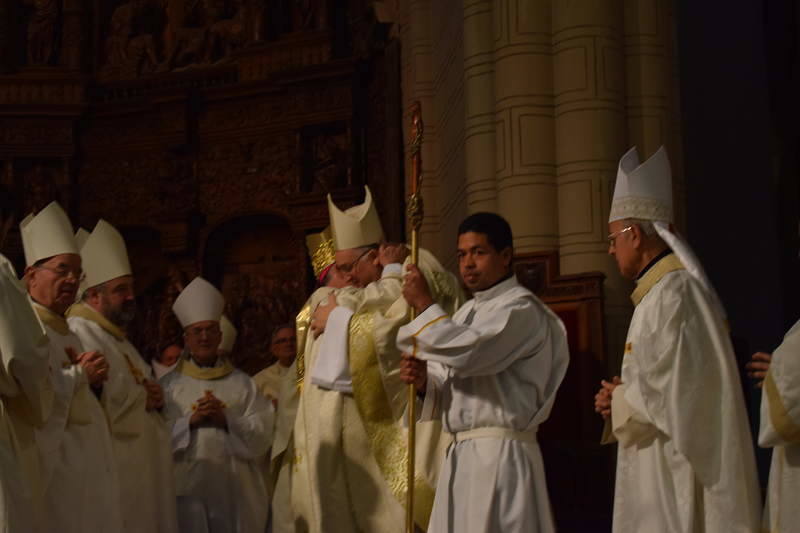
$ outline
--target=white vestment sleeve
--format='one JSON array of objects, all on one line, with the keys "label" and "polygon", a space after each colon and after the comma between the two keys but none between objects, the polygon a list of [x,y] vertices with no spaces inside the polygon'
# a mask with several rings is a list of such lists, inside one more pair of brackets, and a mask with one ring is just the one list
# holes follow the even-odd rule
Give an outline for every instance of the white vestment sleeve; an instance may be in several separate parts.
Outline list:
[{"label": "white vestment sleeve", "polygon": [[172,421],[171,435],[172,449],[173,453],[186,449],[189,445],[191,441],[191,436],[190,421],[191,415],[187,415]]},{"label": "white vestment sleeve", "polygon": [[[540,317],[532,300],[517,300],[506,306],[498,308],[492,320],[470,325],[458,324],[451,319],[438,304],[433,304],[412,322],[401,329],[398,335],[398,346],[403,352],[414,352],[414,340],[416,340],[416,353],[420,359],[439,362],[450,367],[457,376],[466,377],[496,374],[506,369],[521,356],[536,352],[536,348],[544,339],[542,323],[537,321]],[[532,349],[527,351],[520,343],[521,338],[525,344],[530,344]],[[516,335],[499,334],[509,330],[520,332]]]},{"label": "white vestment sleeve", "polygon": [[770,447],[792,444],[800,444],[800,374],[800,321],[785,336],[782,343],[773,353],[769,371],[763,385],[760,418],[759,446]]},{"label": "white vestment sleeve", "polygon": [[250,395],[250,401],[243,415],[239,416],[234,415],[231,411],[226,409],[225,414],[228,427],[228,439],[227,443],[230,453],[246,461],[258,459],[266,454],[272,442],[274,426],[274,409],[271,402],[258,393],[253,384],[253,389]]},{"label": "white vestment sleeve", "polygon": [[634,402],[629,402],[627,397],[631,395],[625,384],[616,387],[612,396],[611,411],[611,417],[613,433],[617,440],[624,448],[646,440],[656,435],[658,431],[641,411],[634,408]]},{"label": "white vestment sleeve", "polygon": [[338,306],[330,313],[321,343],[319,354],[313,368],[311,378],[312,383],[322,388],[351,393],[352,389],[352,380],[350,372],[348,352],[349,330],[349,323],[354,311],[342,306]]}]

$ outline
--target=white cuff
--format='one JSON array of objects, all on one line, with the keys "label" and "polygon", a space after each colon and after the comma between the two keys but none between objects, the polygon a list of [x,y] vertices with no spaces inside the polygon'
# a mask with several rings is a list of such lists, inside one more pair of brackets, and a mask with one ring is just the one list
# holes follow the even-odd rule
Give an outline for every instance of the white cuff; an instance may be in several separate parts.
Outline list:
[{"label": "white cuff", "polygon": [[227,433],[226,446],[230,454],[244,460],[249,460],[256,459],[246,444],[246,436],[239,424],[239,418],[230,415],[228,410],[224,409],[227,425]]},{"label": "white cuff", "polygon": [[311,373],[311,382],[321,388],[350,393],[352,392],[352,381],[350,373],[348,352],[349,330],[349,323],[354,311],[342,306],[337,306],[329,315],[317,358]]},{"label": "white cuff", "polygon": [[[397,335],[397,348],[402,352],[411,352],[413,348],[413,338],[421,332],[426,326],[447,314],[439,304],[435,303],[430,306],[412,321],[400,328]],[[420,359],[424,358],[417,354]]]},{"label": "white cuff", "polygon": [[173,453],[186,449],[189,445],[191,441],[190,419],[192,415],[187,415],[178,419],[173,422],[171,439],[172,443],[172,449]]},{"label": "white cuff", "polygon": [[611,417],[613,434],[621,445],[627,448],[634,444],[649,438],[657,433],[656,427],[651,424],[632,407],[625,397],[626,385],[620,385],[616,387],[612,396],[611,409]]},{"label": "white cuff", "polygon": [[381,277],[383,278],[391,276],[402,276],[402,263],[392,263],[387,265],[383,268]]}]

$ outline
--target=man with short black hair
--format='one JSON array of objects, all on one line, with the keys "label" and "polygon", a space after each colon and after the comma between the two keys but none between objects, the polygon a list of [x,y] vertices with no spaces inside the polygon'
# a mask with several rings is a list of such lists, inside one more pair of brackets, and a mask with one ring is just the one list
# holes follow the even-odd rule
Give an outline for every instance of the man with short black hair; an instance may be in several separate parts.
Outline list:
[{"label": "man with short black hair", "polygon": [[423,399],[420,414],[421,421],[441,417],[446,430],[452,434],[455,442],[448,450],[439,480],[429,529],[430,533],[527,532],[554,532],[541,454],[536,441],[536,429],[549,415],[558,388],[566,372],[569,359],[564,325],[535,295],[518,283],[511,267],[513,253],[511,228],[501,216],[490,213],[475,213],[459,225],[458,257],[461,279],[474,296],[451,317],[433,300],[425,278],[416,266],[408,266],[402,294],[420,316],[399,330],[397,344],[404,353],[401,368],[401,379],[415,385]]}]

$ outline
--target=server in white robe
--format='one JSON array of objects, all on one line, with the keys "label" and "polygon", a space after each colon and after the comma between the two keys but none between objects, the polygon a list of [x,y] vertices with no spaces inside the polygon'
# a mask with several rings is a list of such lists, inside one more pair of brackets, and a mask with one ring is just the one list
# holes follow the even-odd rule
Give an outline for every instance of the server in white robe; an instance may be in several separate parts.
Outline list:
[{"label": "server in white robe", "polygon": [[614,256],[623,276],[637,281],[632,297],[635,307],[625,346],[621,376],[605,383],[596,397],[594,408],[607,419],[605,441],[619,441],[613,521],[614,532],[648,531],[741,533],[758,531],[760,524],[760,493],[756,475],[753,449],[739,377],[722,306],[689,246],[668,227],[672,221],[671,170],[663,147],[641,165],[635,147],[621,158],[609,222],[609,253]]},{"label": "server in white robe", "polygon": [[163,393],[150,368],[127,338],[125,329],[135,317],[136,309],[133,277],[124,240],[117,230],[104,220],[100,220],[80,249],[86,280],[81,302],[74,304],[67,313],[70,329],[78,336],[86,350],[95,350],[104,354],[108,363],[108,379],[104,385],[100,399],[108,419],[118,474],[122,508],[123,532],[177,533],[177,521],[172,458],[170,451],[170,438],[164,420],[159,411],[163,406]]},{"label": "server in white robe", "polygon": [[[49,370],[49,353],[46,332],[32,308],[24,285],[19,281],[12,265],[4,256],[0,255],[0,363],[0,530],[10,533],[38,532],[38,519],[43,511],[41,477],[34,432],[49,416],[53,401],[53,391]],[[0,187],[0,246],[3,242],[13,218],[13,202],[4,187]]]},{"label": "server in white robe", "polygon": [[77,336],[71,332],[64,314],[75,299],[80,281],[83,277],[81,260],[70,222],[61,207],[53,202],[35,216],[29,215],[20,225],[27,267],[24,278],[36,312],[44,325],[49,341],[49,364],[55,396],[52,411],[45,424],[35,433],[40,458],[44,491],[43,531],[76,532],[119,532],[121,527],[118,479],[106,416],[97,398],[108,375],[108,367],[105,357],[97,351],[86,352]]},{"label": "server in white robe", "polygon": [[566,372],[569,357],[565,329],[560,319],[527,289],[520,285],[511,271],[512,232],[504,218],[492,213],[475,213],[463,221],[459,227],[458,254],[461,277],[474,296],[451,317],[431,299],[427,285],[416,267],[410,267],[404,283],[404,296],[420,315],[398,331],[397,344],[404,353],[402,375],[407,382],[414,383],[424,398],[421,408],[421,420],[441,416],[445,429],[454,436],[439,478],[429,532],[435,533],[554,532],[542,458],[536,439],[537,427],[548,418],[558,388]]},{"label": "server in white robe", "polygon": [[752,362],[748,364],[752,376],[762,380],[759,384],[762,388],[760,419],[759,446],[772,449],[772,456],[762,529],[771,533],[794,531],[800,527],[800,320],[786,334],[781,345],[776,348],[772,354],[761,352],[754,354]]},{"label": "server in white robe", "polygon": [[171,430],[180,531],[220,533],[260,533],[266,529],[269,504],[261,468],[271,441],[274,415],[272,405],[260,395],[250,377],[233,367],[228,360],[217,357],[221,334],[219,324],[224,304],[222,294],[205,279],[197,277],[183,290],[172,307],[183,327],[188,358],[181,359],[176,369],[162,379],[165,395],[165,414]]}]

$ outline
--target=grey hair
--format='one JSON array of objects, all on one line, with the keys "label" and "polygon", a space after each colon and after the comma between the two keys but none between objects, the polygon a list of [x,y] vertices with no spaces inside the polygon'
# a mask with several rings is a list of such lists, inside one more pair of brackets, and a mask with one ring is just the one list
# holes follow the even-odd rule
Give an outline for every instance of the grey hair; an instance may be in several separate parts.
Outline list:
[{"label": "grey hair", "polygon": [[648,237],[657,236],[657,232],[655,226],[652,221],[648,220],[629,218],[631,219],[625,219],[625,224],[629,226],[638,226],[643,233]]}]

